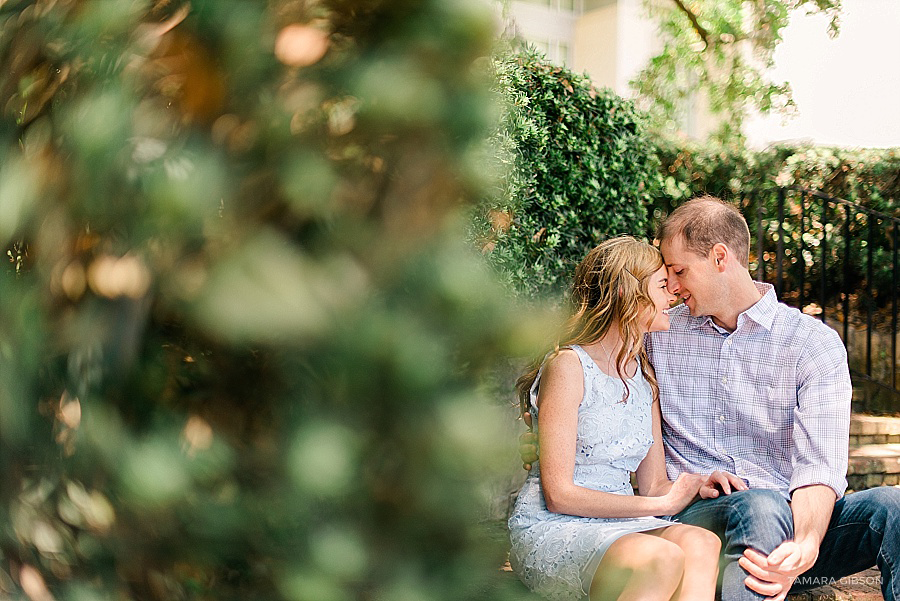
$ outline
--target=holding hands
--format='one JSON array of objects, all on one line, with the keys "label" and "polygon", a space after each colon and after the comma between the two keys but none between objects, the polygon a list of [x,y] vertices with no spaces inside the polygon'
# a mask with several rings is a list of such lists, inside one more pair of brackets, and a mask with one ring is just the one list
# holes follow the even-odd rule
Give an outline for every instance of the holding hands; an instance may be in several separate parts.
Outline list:
[{"label": "holding hands", "polygon": [[697,474],[681,473],[673,483],[668,493],[664,495],[667,503],[667,508],[666,515],[674,515],[692,503],[706,483],[703,476]]},{"label": "holding hands", "polygon": [[732,491],[747,490],[747,486],[743,480],[732,474],[716,470],[707,476],[685,473],[680,474],[665,497],[672,503],[672,514],[677,513],[692,503],[698,495],[702,499],[718,498],[721,494],[729,495]]},{"label": "holding hands", "polygon": [[729,495],[733,491],[747,490],[749,488],[742,479],[730,473],[717,470],[708,475],[699,492],[701,498],[706,499],[718,498],[722,494]]}]

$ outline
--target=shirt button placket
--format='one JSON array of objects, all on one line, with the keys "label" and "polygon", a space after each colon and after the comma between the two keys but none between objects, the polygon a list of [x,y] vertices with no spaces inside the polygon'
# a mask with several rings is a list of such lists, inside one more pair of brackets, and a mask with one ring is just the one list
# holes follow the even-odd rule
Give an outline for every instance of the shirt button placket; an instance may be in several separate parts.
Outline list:
[{"label": "shirt button placket", "polygon": [[720,349],[720,374],[721,392],[718,405],[716,409],[717,414],[715,418],[716,442],[716,451],[723,453],[725,450],[727,440],[726,421],[727,423],[726,411],[728,392],[727,388],[728,380],[727,374],[729,371],[729,355],[731,340],[729,336],[724,341]]}]

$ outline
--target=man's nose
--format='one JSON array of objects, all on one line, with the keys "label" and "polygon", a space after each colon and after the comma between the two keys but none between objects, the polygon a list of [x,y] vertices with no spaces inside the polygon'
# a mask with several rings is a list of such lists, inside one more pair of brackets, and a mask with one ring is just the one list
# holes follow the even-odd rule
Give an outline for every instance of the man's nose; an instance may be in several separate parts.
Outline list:
[{"label": "man's nose", "polygon": [[680,289],[680,284],[675,276],[670,274],[668,280],[667,284],[667,288],[668,292],[674,295],[677,295]]}]

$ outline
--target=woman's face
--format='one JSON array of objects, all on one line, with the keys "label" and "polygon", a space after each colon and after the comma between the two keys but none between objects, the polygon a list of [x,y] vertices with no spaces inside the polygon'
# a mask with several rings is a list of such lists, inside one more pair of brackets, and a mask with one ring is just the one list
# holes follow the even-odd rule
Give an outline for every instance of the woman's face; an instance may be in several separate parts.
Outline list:
[{"label": "woman's face", "polygon": [[651,332],[669,330],[669,317],[666,312],[677,298],[667,290],[667,272],[665,267],[662,267],[650,276],[648,293],[654,304],[648,310],[653,314],[647,331]]}]

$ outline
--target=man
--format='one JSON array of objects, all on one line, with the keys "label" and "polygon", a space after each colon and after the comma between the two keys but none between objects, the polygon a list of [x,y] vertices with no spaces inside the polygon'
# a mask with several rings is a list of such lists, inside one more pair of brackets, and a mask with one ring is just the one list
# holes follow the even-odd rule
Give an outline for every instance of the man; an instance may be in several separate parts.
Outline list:
[{"label": "man", "polygon": [[883,596],[890,601],[900,601],[900,489],[885,487],[845,495],[851,387],[845,351],[838,334],[817,320],[778,302],[771,285],[754,282],[748,272],[749,230],[738,210],[710,196],[688,201],[669,216],[660,229],[661,250],[669,273],[668,288],[684,302],[670,311],[670,331],[651,335],[648,346],[659,384],[667,467],[671,480],[681,472],[708,473],[719,470],[738,475],[751,490],[733,491],[726,485],[720,498],[697,501],[674,518],[715,531],[723,540],[722,601],[769,599],[780,601],[792,590],[811,588],[876,565],[881,569]]},{"label": "man", "polygon": [[669,478],[683,471],[701,473],[719,469],[740,476],[752,489],[693,504],[675,518],[683,522],[708,527],[723,536],[725,562],[722,577],[722,599],[783,599],[799,575],[798,588],[809,588],[878,564],[881,569],[884,598],[900,600],[900,490],[887,487],[845,495],[851,387],[845,351],[837,334],[818,320],[778,302],[771,285],[755,283],[748,272],[749,230],[738,210],[714,198],[705,196],[682,205],[663,223],[658,236],[669,275],[669,291],[681,297],[683,304],[670,312],[670,333],[653,335],[648,346],[660,385]]}]

